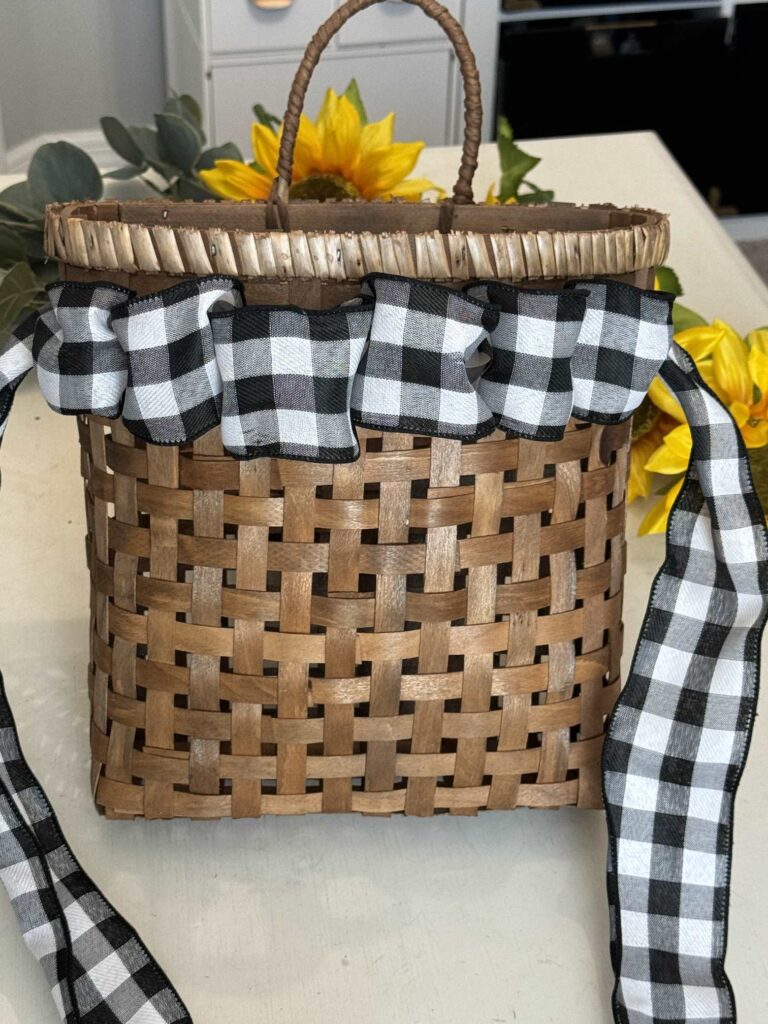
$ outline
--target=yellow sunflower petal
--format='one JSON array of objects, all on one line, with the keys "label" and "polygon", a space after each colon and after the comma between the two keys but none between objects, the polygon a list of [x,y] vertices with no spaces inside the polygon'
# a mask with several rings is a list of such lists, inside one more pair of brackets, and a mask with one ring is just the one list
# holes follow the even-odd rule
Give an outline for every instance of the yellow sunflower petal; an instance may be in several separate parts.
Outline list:
[{"label": "yellow sunflower petal", "polygon": [[763,421],[753,424],[748,423],[741,427],[741,434],[747,448],[761,448],[768,444],[768,421]]},{"label": "yellow sunflower petal", "polygon": [[729,410],[738,427],[741,428],[750,420],[750,407],[741,402],[737,401],[730,404]]},{"label": "yellow sunflower petal", "polygon": [[655,449],[657,441],[649,435],[645,435],[632,444],[630,456],[630,471],[627,486],[627,502],[631,503],[639,497],[647,497],[650,493],[652,482],[652,475],[644,466]]},{"label": "yellow sunflower petal", "polygon": [[213,169],[199,171],[200,177],[208,188],[217,195],[227,199],[238,200],[261,199],[267,198],[271,185],[271,178],[259,173],[243,162],[231,160],[217,160]]},{"label": "yellow sunflower petal", "polygon": [[409,143],[398,143],[362,154],[355,170],[355,182],[362,196],[367,199],[389,193],[411,173],[424,146],[424,142],[411,142]]},{"label": "yellow sunflower petal", "polygon": [[686,425],[681,425],[665,436],[662,445],[656,449],[645,464],[647,470],[668,475],[672,475],[686,471],[690,461],[692,442],[690,428]]},{"label": "yellow sunflower petal", "polygon": [[652,508],[643,519],[637,532],[641,535],[661,533],[665,531],[670,512],[683,484],[683,477],[670,488],[670,489]]},{"label": "yellow sunflower petal", "polygon": [[306,115],[302,113],[300,120],[295,147],[292,180],[301,181],[313,174],[320,168],[322,156],[322,149],[319,132],[316,126]]},{"label": "yellow sunflower petal", "polygon": [[318,129],[322,135],[327,131],[332,120],[339,100],[339,96],[332,88],[328,88],[325,94],[324,99],[317,116],[316,123]]},{"label": "yellow sunflower petal", "polygon": [[279,142],[279,136],[265,125],[255,122],[251,129],[251,140],[254,160],[261,166],[269,177],[274,178],[276,171]]},{"label": "yellow sunflower petal", "polygon": [[753,401],[753,386],[749,371],[747,346],[740,336],[727,324],[715,319],[713,326],[722,327],[724,334],[712,352],[712,361],[715,378],[719,386],[731,402],[740,401],[748,405]]},{"label": "yellow sunflower petal", "polygon": [[492,183],[489,187],[485,199],[485,203],[492,205],[499,205],[499,198],[494,193],[495,188],[495,184]]},{"label": "yellow sunflower petal", "polygon": [[748,368],[752,380],[757,387],[761,395],[764,396],[768,394],[768,354],[759,347],[754,347],[750,348],[748,359]]},{"label": "yellow sunflower petal", "polygon": [[746,338],[747,343],[751,349],[756,349],[768,355],[768,328],[762,328],[751,331]]},{"label": "yellow sunflower petal", "polygon": [[365,152],[385,147],[392,144],[393,139],[395,115],[393,111],[379,121],[369,123],[362,127],[360,144],[361,152]]},{"label": "yellow sunflower petal", "polygon": [[722,328],[711,325],[702,325],[685,329],[675,334],[675,339],[691,356],[696,362],[710,355],[716,346],[722,339],[724,335]]},{"label": "yellow sunflower petal", "polygon": [[697,364],[697,370],[708,387],[716,393],[723,403],[727,405],[729,403],[729,399],[719,386],[715,377],[714,371],[711,360],[706,360]]},{"label": "yellow sunflower petal", "polygon": [[[352,181],[352,171],[360,157],[361,122],[358,112],[350,101],[342,95],[335,104],[332,114],[325,118],[320,129],[321,155],[321,171],[338,174]],[[320,118],[317,124],[320,128]]]},{"label": "yellow sunflower petal", "polygon": [[661,379],[657,376],[652,382],[648,393],[649,397],[655,406],[672,417],[679,422],[685,423],[685,415],[682,408]]},{"label": "yellow sunflower petal", "polygon": [[419,178],[412,178],[404,181],[394,187],[390,192],[386,194],[386,198],[393,197],[398,197],[410,200],[419,200],[424,193],[429,192],[436,192],[439,199],[445,196],[445,191],[429,179]]}]

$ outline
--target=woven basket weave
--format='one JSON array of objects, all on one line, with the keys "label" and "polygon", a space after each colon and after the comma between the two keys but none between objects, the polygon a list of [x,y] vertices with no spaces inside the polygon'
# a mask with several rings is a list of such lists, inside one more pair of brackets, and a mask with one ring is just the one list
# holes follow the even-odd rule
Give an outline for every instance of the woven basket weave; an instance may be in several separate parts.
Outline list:
[{"label": "woven basket weave", "polygon": [[[572,422],[562,442],[508,439],[500,432],[474,443],[360,429],[361,459],[334,466],[265,459],[238,462],[224,453],[217,429],[185,447],[158,447],[136,438],[118,421],[80,417],[92,591],[92,746],[95,801],[112,817],[214,817],[339,811],[472,814],[483,808],[601,806],[599,762],[605,718],[618,694],[629,424],[604,428]],[[269,203],[76,203],[48,209],[46,244],[66,280],[108,280],[145,294],[192,275],[220,272],[240,276],[249,302],[289,302],[322,309],[358,293],[360,278],[376,269],[456,285],[479,278],[561,285],[565,278],[607,276],[647,288],[669,245],[667,220],[653,211],[555,205],[528,208],[473,205],[470,186],[479,138],[479,97],[473,58],[459,26],[435,0],[417,1],[452,37],[464,74],[467,118],[462,168],[451,202],[440,204],[287,202],[292,144],[309,75],[327,41],[348,17],[376,0],[350,0],[317,32],[298,71],[286,116],[277,184]]]}]

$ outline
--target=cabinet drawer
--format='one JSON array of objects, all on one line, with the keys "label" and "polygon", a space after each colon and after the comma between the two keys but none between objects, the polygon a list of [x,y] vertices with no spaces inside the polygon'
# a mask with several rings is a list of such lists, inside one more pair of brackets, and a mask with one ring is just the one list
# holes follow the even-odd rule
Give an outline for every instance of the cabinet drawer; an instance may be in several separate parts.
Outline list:
[{"label": "cabinet drawer", "polygon": [[[437,22],[425,15],[423,11],[399,0],[389,0],[356,14],[343,27],[336,38],[340,47],[383,45],[390,43],[415,42],[442,40],[448,45],[447,38]],[[440,0],[455,17],[459,18],[459,0]],[[339,7],[345,0],[334,0],[334,6]]]},{"label": "cabinet drawer", "polygon": [[[420,139],[431,145],[447,145],[450,78],[453,56],[448,52],[433,51],[425,53],[393,54],[383,52],[374,56],[356,57],[348,53],[324,56],[313,74],[305,110],[314,120],[327,87],[342,92],[352,77],[357,79],[371,120],[379,119],[392,110],[396,112],[396,137],[404,141]],[[282,62],[261,61],[253,64],[233,66],[217,66],[212,69],[212,129],[215,142],[233,141],[240,145],[244,154],[250,153],[251,106],[258,102],[271,112],[282,117],[297,64],[295,59]]]},{"label": "cabinet drawer", "polygon": [[207,0],[210,48],[213,53],[233,53],[293,50],[302,52],[317,28],[333,9],[333,0],[294,0],[289,7],[278,10],[267,10],[256,7],[250,0]]}]

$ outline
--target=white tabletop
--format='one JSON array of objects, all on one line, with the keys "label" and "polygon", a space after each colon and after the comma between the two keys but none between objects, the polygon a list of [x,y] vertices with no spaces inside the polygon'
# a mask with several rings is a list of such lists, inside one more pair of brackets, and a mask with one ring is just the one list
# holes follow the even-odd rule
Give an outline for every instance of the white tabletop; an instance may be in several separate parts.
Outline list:
[{"label": "white tabletop", "polygon": [[[220,822],[109,822],[98,816],[90,800],[86,668],[88,653],[88,585],[83,546],[84,524],[75,423],[47,410],[33,381],[19,391],[1,454],[0,660],[28,758],[41,779],[84,866],[139,931],[184,997],[197,1024],[513,1024],[609,1024],[610,972],[604,874],[605,830],[601,813],[572,810],[482,813],[478,818],[376,819],[337,815]],[[558,198],[657,207],[672,215],[672,262],[686,285],[688,303],[708,316],[720,315],[742,330],[768,322],[768,292],[655,136],[640,134],[540,140],[526,146],[544,158],[533,179],[557,191]],[[759,718],[738,802],[728,967],[744,1022],[762,1020],[768,991],[768,894],[764,866],[768,837],[768,729]],[[0,897],[0,1024],[53,1024],[58,1020],[41,972],[18,936],[11,908]],[[662,538],[635,539],[641,508],[630,509],[625,671],[633,648],[652,577],[662,557]],[[449,187],[458,150],[427,150],[418,169]],[[481,197],[495,174],[495,148],[484,146],[477,188]]]}]

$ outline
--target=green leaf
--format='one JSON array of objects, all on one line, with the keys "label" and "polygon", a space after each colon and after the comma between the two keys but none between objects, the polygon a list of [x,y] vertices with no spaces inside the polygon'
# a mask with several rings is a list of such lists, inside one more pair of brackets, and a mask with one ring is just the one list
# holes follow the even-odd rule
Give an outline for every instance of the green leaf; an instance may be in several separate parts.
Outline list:
[{"label": "green leaf", "polygon": [[661,290],[668,292],[678,297],[683,295],[684,291],[678,276],[671,267],[662,265],[656,269],[656,276]]},{"label": "green leaf", "polygon": [[144,159],[148,161],[161,161],[158,132],[154,129],[143,126],[131,126],[128,130],[134,141],[141,152]]},{"label": "green leaf", "polygon": [[540,158],[534,157],[526,153],[515,144],[511,127],[507,119],[499,116],[497,123],[497,143],[501,170],[499,186],[499,199],[502,204],[512,197],[517,197],[519,188],[524,178],[540,162]]},{"label": "green leaf", "polygon": [[135,178],[143,173],[141,167],[129,164],[106,173],[102,177],[113,180],[129,180]]},{"label": "green leaf", "polygon": [[517,198],[518,204],[529,204],[548,203],[553,201],[555,193],[551,190],[543,190],[528,183],[531,191],[523,193],[518,192]]},{"label": "green leaf", "polygon": [[107,141],[114,151],[129,164],[139,167],[144,163],[144,157],[142,151],[130,131],[116,117],[106,116],[100,119],[101,127]]},{"label": "green leaf", "polygon": [[256,104],[251,108],[256,119],[260,124],[264,125],[274,131],[281,123],[280,118],[270,113],[260,104]]},{"label": "green leaf", "polygon": [[168,163],[166,157],[161,152],[158,132],[154,129],[142,126],[131,126],[129,130],[137,145],[141,148],[145,162],[162,176],[169,179],[178,174],[178,170]]},{"label": "green leaf", "polygon": [[30,220],[40,219],[42,215],[42,207],[36,206],[30,193],[28,181],[20,181],[0,191],[0,208],[3,208],[17,216]]},{"label": "green leaf", "polygon": [[24,242],[20,235],[5,225],[0,224],[0,266],[5,267],[11,266],[15,263],[26,260],[26,250]]},{"label": "green leaf", "polygon": [[365,108],[362,99],[357,81],[353,77],[350,81],[343,95],[346,97],[358,113],[362,125],[368,124],[368,120]]},{"label": "green leaf", "polygon": [[675,300],[672,309],[672,317],[674,333],[693,327],[706,325],[709,322],[692,310]]},{"label": "green leaf", "polygon": [[193,179],[185,178],[179,178],[171,190],[171,194],[175,199],[184,200],[197,200],[195,201],[208,200],[214,198],[213,194],[201,183]]},{"label": "green leaf", "polygon": [[195,98],[187,94],[173,94],[166,102],[164,109],[164,113],[173,114],[181,117],[198,130],[198,132],[202,137],[202,112],[199,104]]},{"label": "green leaf", "polygon": [[24,235],[33,234],[43,235],[43,227],[42,222],[38,221],[34,222],[17,220],[15,218],[6,216],[0,207],[0,225],[7,227],[14,231]]},{"label": "green leaf", "polygon": [[29,166],[28,175],[29,190],[34,203],[43,206],[48,203],[63,202],[75,200],[99,200],[103,191],[102,178],[94,162],[87,153],[67,141],[44,144],[36,151]]},{"label": "green leaf", "polygon": [[201,153],[196,165],[196,170],[205,170],[213,168],[217,160],[229,160],[242,161],[242,155],[238,147],[233,143],[226,143],[222,145],[210,148]]},{"label": "green leaf", "polygon": [[14,328],[24,312],[40,304],[45,299],[45,294],[28,264],[20,261],[10,268],[0,281],[0,330]]},{"label": "green leaf", "polygon": [[199,135],[188,121],[177,115],[164,113],[155,115],[161,149],[161,158],[163,156],[184,173],[189,173],[193,170],[201,151],[201,143]]}]

